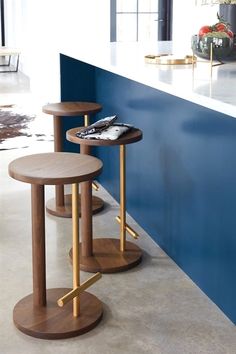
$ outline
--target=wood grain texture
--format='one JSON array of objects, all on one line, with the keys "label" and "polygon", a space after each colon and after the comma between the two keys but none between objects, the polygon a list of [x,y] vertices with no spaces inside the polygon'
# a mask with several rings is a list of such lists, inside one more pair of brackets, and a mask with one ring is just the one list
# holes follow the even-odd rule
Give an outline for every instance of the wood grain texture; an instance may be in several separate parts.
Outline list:
[{"label": "wood grain texture", "polygon": [[64,186],[65,185],[56,185],[55,188],[55,198],[56,206],[61,207],[63,207],[65,204]]},{"label": "wood grain texture", "polygon": [[102,304],[95,296],[87,292],[83,292],[80,296],[81,312],[79,317],[73,317],[72,301],[67,304],[62,308],[57,306],[57,300],[71,290],[66,288],[60,288],[56,289],[47,289],[47,305],[40,307],[33,306],[33,294],[29,295],[20,300],[14,307],[13,316],[14,323],[17,328],[24,333],[31,336],[44,339],[62,339],[77,336],[86,333],[96,326],[100,322],[103,313]]},{"label": "wood grain texture", "polygon": [[81,255],[87,256],[91,256],[93,252],[93,236],[92,238],[93,233],[92,212],[92,185],[91,181],[87,181],[89,182],[85,182],[81,183],[81,228],[82,250]]},{"label": "wood grain texture", "polygon": [[44,153],[25,156],[12,161],[9,165],[9,175],[13,178],[27,183],[45,185],[72,184],[93,179],[100,174],[102,167],[102,162],[98,159],[91,156],[74,153],[56,152]]},{"label": "wood grain texture", "polygon": [[[54,216],[69,218],[73,217],[72,216],[71,195],[72,194],[68,194],[64,196],[64,205],[60,206],[61,205],[56,205],[56,200],[53,198],[48,200],[46,204],[46,209],[48,213]],[[98,213],[102,210],[104,209],[104,201],[100,198],[96,196],[92,196],[92,213],[94,214]],[[81,216],[81,195],[79,195],[79,216]]]},{"label": "wood grain texture", "polygon": [[45,245],[45,217],[44,194],[44,185],[31,185],[31,192],[32,224],[32,259],[33,281],[33,298],[35,306],[42,306],[46,305],[46,268]]},{"label": "wood grain texture", "polygon": [[76,128],[74,128],[67,131],[66,134],[66,139],[71,142],[78,144],[84,145],[95,146],[105,146],[120,145],[124,145],[129,144],[140,141],[142,138],[142,131],[138,129],[134,128],[133,128],[128,132],[122,135],[122,136],[115,140],[90,139],[82,139],[77,137],[76,134],[80,129],[83,129],[80,127]]},{"label": "wood grain texture", "polygon": [[63,144],[62,137],[62,118],[60,117],[54,116],[53,120],[54,132],[54,151],[56,152],[60,152],[64,149],[62,149]]},{"label": "wood grain texture", "polygon": [[[126,250],[123,252],[120,251],[120,240],[116,239],[108,238],[100,238],[96,239],[93,239],[93,256],[89,257],[80,256],[80,269],[84,271],[95,273],[95,272],[108,273],[113,273],[125,271],[134,267],[140,263],[142,259],[142,251],[138,246],[133,243],[126,241]],[[72,261],[72,250],[70,250],[69,255]],[[83,247],[80,243],[80,249]]]},{"label": "wood grain texture", "polygon": [[50,114],[56,116],[82,116],[88,114],[95,114],[102,110],[102,106],[100,104],[93,102],[61,102],[57,103],[53,103],[43,106],[42,111],[45,113]]}]

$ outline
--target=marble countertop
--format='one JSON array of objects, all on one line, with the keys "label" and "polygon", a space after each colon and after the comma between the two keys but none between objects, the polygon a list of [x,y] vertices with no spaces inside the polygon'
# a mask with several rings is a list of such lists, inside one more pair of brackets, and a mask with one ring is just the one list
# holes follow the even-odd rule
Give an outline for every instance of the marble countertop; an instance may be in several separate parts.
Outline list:
[{"label": "marble countertop", "polygon": [[209,62],[202,59],[198,61],[193,70],[193,65],[162,65],[145,63],[144,56],[148,54],[173,53],[177,55],[191,54],[191,48],[175,48],[173,43],[169,42],[157,42],[155,43],[131,43],[87,44],[75,46],[68,45],[68,49],[64,45],[60,53],[87,63],[100,68],[154,88],[205,107],[212,109],[230,116],[236,118],[236,62],[230,62],[223,65],[213,67],[211,76],[211,68]]}]

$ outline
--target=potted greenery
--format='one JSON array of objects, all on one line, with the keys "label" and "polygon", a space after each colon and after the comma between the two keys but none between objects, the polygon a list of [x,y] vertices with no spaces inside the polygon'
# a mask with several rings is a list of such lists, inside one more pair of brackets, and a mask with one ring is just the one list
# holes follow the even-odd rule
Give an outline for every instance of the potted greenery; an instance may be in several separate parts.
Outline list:
[{"label": "potted greenery", "polygon": [[213,58],[220,61],[225,60],[236,60],[235,39],[235,35],[231,28],[231,25],[221,15],[217,13],[217,18],[218,20],[215,24],[202,26],[199,30],[198,34],[192,37],[192,48],[194,53],[199,56],[206,59],[210,59],[211,45],[213,49]]}]

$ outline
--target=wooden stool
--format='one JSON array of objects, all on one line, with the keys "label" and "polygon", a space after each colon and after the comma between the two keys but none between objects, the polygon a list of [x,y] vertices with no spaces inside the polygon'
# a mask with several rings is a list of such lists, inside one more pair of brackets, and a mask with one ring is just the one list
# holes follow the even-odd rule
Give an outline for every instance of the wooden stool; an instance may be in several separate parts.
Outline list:
[{"label": "wooden stool", "polygon": [[[62,102],[58,103],[54,103],[43,106],[42,111],[48,114],[53,115],[54,127],[54,152],[61,152],[63,144],[62,131],[62,116],[69,117],[84,116],[84,126],[88,126],[90,124],[89,119],[89,115],[98,113],[103,107],[99,104],[91,102]],[[55,198],[51,199],[47,202],[46,207],[47,212],[55,216],[64,217],[70,218],[72,214],[71,209],[71,194],[64,195],[64,185],[57,185],[55,188]],[[93,214],[97,213],[103,209],[104,205],[103,201],[99,197],[93,196],[92,205]],[[98,190],[97,184],[93,181],[93,189]],[[80,212],[80,207],[79,208],[79,214]]]},{"label": "wooden stool", "polygon": [[[79,227],[78,204],[78,183],[81,182],[91,180],[99,174],[102,168],[102,162],[94,157],[78,154],[58,152],[59,153],[46,153],[31,155],[19,158],[13,161],[9,165],[9,175],[13,178],[31,184],[32,222],[32,253],[33,275],[33,293],[23,298],[15,305],[13,313],[13,319],[17,328],[24,333],[34,337],[48,339],[56,339],[73,337],[84,333],[95,327],[102,317],[102,303],[93,295],[84,291],[102,276],[98,273],[85,282],[80,285],[79,248]],[[44,185],[57,185],[59,184],[72,184],[72,211],[73,233],[73,290],[65,288],[46,289],[45,235],[45,217],[44,194]],[[73,306],[71,301],[73,298]]]},{"label": "wooden stool", "polygon": [[[80,145],[81,153],[86,154],[88,146],[109,146],[120,145],[120,216],[115,217],[120,224],[120,240],[111,238],[100,238],[92,240],[92,217],[88,218],[89,214],[86,209],[82,209],[81,230],[81,235],[82,241],[81,246],[82,256],[80,260],[81,269],[85,271],[92,272],[112,273],[126,270],[135,266],[141,262],[142,252],[138,246],[130,242],[126,241],[126,230],[134,239],[138,239],[138,235],[126,222],[126,201],[125,158],[126,145],[142,140],[142,132],[138,129],[132,128],[132,130],[115,140],[91,140],[78,138],[76,134],[80,128],[75,128],[67,131],[66,136],[69,141]],[[85,182],[83,188],[88,188],[85,192],[87,204],[84,203],[84,207],[88,206],[91,199],[90,187],[89,182]],[[72,250],[69,255],[72,256]]]}]

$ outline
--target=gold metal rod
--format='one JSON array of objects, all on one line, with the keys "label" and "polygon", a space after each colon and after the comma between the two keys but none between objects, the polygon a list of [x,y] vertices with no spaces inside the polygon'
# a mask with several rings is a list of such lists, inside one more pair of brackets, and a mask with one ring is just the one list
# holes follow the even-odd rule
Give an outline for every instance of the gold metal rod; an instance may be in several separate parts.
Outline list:
[{"label": "gold metal rod", "polygon": [[125,159],[126,149],[125,145],[120,145],[120,252],[124,252],[126,248],[126,197],[126,182],[125,178],[126,174],[126,161]]},{"label": "gold metal rod", "polygon": [[[127,232],[135,239],[138,239],[139,235],[137,232],[126,223],[125,227]],[[121,222],[120,217],[121,216],[116,216],[116,220],[120,223]]]},{"label": "gold metal rod", "polygon": [[210,46],[210,77],[212,80],[212,75],[213,61],[213,43],[211,43]]},{"label": "gold metal rod", "polygon": [[86,127],[90,125],[90,122],[89,115],[85,114],[87,115],[84,115],[84,126]]},{"label": "gold metal rod", "polygon": [[75,289],[72,290],[59,299],[58,299],[57,303],[59,307],[62,307],[67,303],[79,295],[85,290],[99,280],[102,276],[102,274],[98,272],[80,285],[80,286]]},{"label": "gold metal rod", "polygon": [[100,190],[99,189],[99,188],[98,184],[94,181],[92,183],[92,188],[96,191]]},{"label": "gold metal rod", "polygon": [[[79,288],[80,284],[80,272],[79,251],[79,229],[78,196],[78,185],[79,184],[75,183],[73,184],[72,185],[72,231],[73,239],[72,244],[73,244],[72,248],[73,264],[73,289]],[[79,297],[75,297],[74,299],[73,297],[73,315],[74,317],[78,317],[80,312],[80,301]]]},{"label": "gold metal rod", "polygon": [[73,289],[62,297],[57,300],[57,303],[59,307],[62,307],[77,296],[78,296],[77,290],[80,288],[76,288],[74,289]]}]

